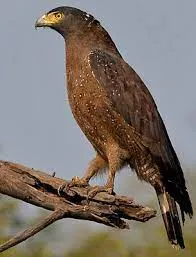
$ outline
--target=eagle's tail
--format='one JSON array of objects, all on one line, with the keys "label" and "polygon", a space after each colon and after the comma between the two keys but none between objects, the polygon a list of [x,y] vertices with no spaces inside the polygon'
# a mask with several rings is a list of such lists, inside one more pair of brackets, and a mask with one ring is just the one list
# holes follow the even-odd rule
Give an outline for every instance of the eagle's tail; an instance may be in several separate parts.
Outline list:
[{"label": "eagle's tail", "polygon": [[165,228],[167,233],[168,239],[174,247],[176,247],[185,248],[183,236],[178,212],[175,200],[169,195],[169,193],[164,190],[163,192],[159,192],[158,190],[156,191],[160,207],[162,215],[164,222]]}]

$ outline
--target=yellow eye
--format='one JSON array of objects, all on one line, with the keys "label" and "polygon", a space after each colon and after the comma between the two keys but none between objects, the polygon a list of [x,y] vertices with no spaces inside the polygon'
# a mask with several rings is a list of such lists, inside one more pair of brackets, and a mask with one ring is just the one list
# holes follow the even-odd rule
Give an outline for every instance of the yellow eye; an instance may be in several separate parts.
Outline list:
[{"label": "yellow eye", "polygon": [[56,19],[60,20],[62,18],[62,14],[60,13],[56,13],[55,16]]}]

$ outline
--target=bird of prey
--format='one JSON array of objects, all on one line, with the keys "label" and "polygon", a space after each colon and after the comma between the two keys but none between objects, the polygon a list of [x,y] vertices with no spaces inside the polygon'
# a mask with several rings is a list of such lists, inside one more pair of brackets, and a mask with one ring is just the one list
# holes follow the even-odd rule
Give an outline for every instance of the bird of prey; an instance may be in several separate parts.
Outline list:
[{"label": "bird of prey", "polygon": [[178,212],[176,203],[178,204],[181,212],[182,221],[185,222],[185,213],[192,217],[193,213],[192,205],[186,188],[184,176],[180,163],[169,138],[165,126],[154,101],[149,91],[141,79],[133,69],[125,62],[111,38],[107,32],[93,16],[81,10],[71,7],[58,7],[48,12],[36,21],[36,27],[49,27],[61,34],[65,40],[66,50],[66,64],[68,97],[73,115],[81,129],[92,145],[96,152],[96,156],[91,162],[84,176],[80,179],[76,176],[72,181],[72,185],[86,186],[91,178],[106,169],[108,173],[107,181],[104,187],[98,186],[94,189],[94,193],[102,191],[113,192],[115,173],[125,166],[128,166],[135,171],[139,179],[150,183],[154,188],[157,195],[168,238],[172,245],[184,248],[184,241]]}]

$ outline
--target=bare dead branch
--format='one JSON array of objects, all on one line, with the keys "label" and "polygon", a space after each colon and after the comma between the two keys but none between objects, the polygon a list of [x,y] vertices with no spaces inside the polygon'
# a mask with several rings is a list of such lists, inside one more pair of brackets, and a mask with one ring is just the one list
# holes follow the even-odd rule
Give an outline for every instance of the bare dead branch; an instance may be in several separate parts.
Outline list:
[{"label": "bare dead branch", "polygon": [[17,235],[0,246],[0,252],[4,251],[16,245],[34,235],[57,220],[64,218],[72,218],[92,221],[104,224],[108,226],[122,229],[129,228],[129,225],[122,219],[134,220],[144,222],[155,216],[156,212],[148,207],[144,207],[135,203],[132,199],[124,196],[112,195],[105,193],[98,193],[92,200],[91,198],[87,200],[88,191],[91,186],[84,188],[74,187],[67,192],[65,189],[61,196],[58,195],[58,188],[63,184],[67,182],[59,178],[54,177],[54,174],[48,176],[46,173],[23,166],[15,163],[0,161],[0,193],[22,200],[31,204],[54,212],[32,227]]},{"label": "bare dead branch", "polygon": [[63,218],[64,212],[63,210],[59,209],[57,209],[37,224],[27,229],[21,233],[19,233],[15,236],[9,240],[5,243],[1,245],[0,246],[0,252],[2,252],[22,242],[36,234],[59,219]]}]

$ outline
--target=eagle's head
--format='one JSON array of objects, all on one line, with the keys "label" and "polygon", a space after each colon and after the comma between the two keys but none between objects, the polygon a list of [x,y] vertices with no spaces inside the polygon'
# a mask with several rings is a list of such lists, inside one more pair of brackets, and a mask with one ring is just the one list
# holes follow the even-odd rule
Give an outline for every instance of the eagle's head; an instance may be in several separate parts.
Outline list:
[{"label": "eagle's head", "polygon": [[53,29],[60,33],[64,38],[66,38],[71,34],[90,29],[91,28],[95,26],[99,25],[99,21],[95,20],[93,16],[87,13],[76,8],[63,6],[64,7],[59,7],[52,10],[48,12],[41,17],[36,21],[35,27],[48,27]]}]

